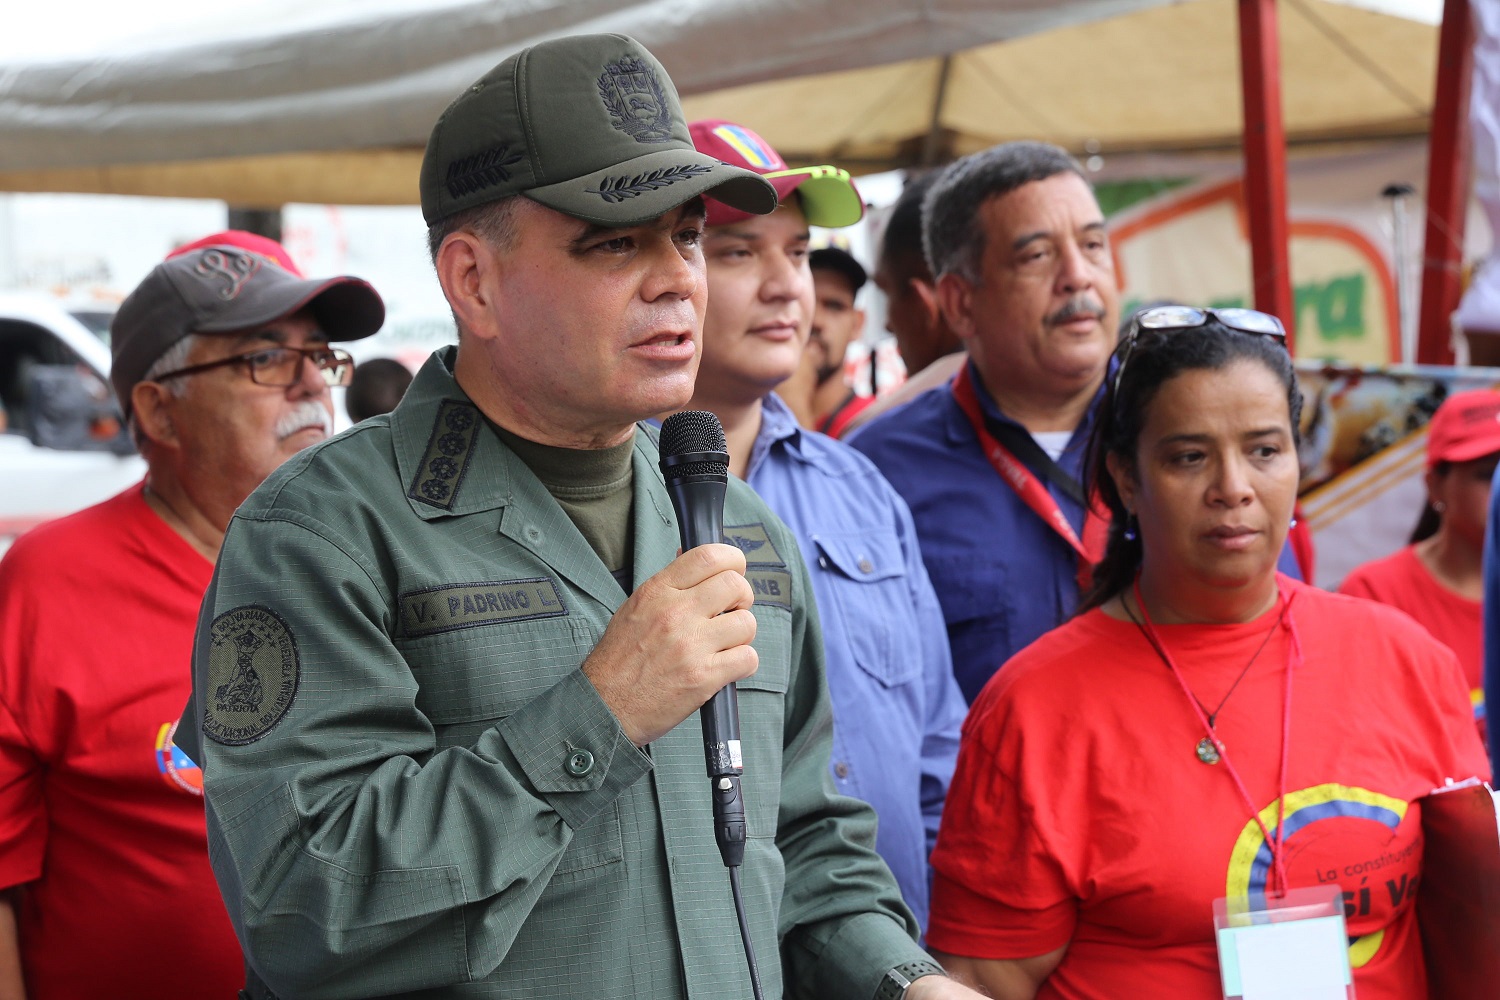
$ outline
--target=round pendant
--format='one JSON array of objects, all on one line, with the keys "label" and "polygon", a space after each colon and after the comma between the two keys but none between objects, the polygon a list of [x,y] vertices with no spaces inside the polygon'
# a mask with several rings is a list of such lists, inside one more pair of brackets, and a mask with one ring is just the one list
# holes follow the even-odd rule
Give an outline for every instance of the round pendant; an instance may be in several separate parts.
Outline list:
[{"label": "round pendant", "polygon": [[1201,762],[1207,765],[1213,765],[1219,763],[1221,759],[1218,749],[1208,737],[1203,737],[1196,746],[1196,755]]}]

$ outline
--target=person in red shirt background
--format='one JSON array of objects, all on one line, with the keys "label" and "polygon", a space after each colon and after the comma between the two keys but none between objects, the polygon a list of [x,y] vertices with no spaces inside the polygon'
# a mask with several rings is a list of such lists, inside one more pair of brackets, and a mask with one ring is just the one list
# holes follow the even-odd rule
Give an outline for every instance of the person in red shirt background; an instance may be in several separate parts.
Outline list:
[{"label": "person in red shirt background", "polygon": [[112,384],[148,469],[145,480],[107,501],[38,527],[19,538],[0,562],[0,1000],[73,1000],[80,998],[233,997],[245,981],[243,959],[208,861],[201,771],[175,745],[176,722],[191,692],[190,658],[197,616],[229,518],[247,495],[286,458],[332,433],[331,386],[346,383],[353,362],[328,342],[373,335],[384,322],[384,305],[372,286],[357,278],[304,279],[278,243],[247,233],[226,231],[181,248],[156,267],[125,301],[111,323]]},{"label": "person in red shirt background", "polygon": [[1428,994],[1414,902],[1422,867],[1421,799],[1450,778],[1489,777],[1489,766],[1472,725],[1462,675],[1453,654],[1404,615],[1367,601],[1327,593],[1276,573],[1298,489],[1297,420],[1302,403],[1278,320],[1249,310],[1203,310],[1174,306],[1142,312],[1122,343],[1090,447],[1091,479],[1110,513],[1110,541],[1078,615],[1012,657],[986,685],[970,709],[935,851],[929,947],[950,973],[1001,1000],[1117,1000],[1128,997],[1216,1000],[1222,995],[1213,918],[1215,898],[1247,899],[1252,908],[1293,888],[1337,885],[1343,896],[1354,985],[1361,1000],[1407,1000]]},{"label": "person in red shirt background", "polygon": [[1426,480],[1428,500],[1409,545],[1390,556],[1358,567],[1339,585],[1340,592],[1373,600],[1405,611],[1456,654],[1468,683],[1474,717],[1482,736],[1487,736],[1482,677],[1482,560],[1492,479],[1500,459],[1500,390],[1480,389],[1450,395],[1439,407],[1429,424]]}]

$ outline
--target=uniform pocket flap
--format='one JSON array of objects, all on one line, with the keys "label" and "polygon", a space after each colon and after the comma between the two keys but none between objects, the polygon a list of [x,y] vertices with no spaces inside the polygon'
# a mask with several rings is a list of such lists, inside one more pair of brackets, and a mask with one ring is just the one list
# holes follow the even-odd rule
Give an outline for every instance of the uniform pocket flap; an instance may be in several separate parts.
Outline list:
[{"label": "uniform pocket flap", "polygon": [[812,538],[820,553],[820,567],[835,568],[846,577],[854,581],[871,583],[905,575],[905,562],[897,539],[884,533],[854,533],[842,534],[820,533]]},{"label": "uniform pocket flap", "polygon": [[757,619],[757,631],[754,643],[759,659],[756,673],[737,682],[737,687],[744,691],[764,691],[783,695],[789,690],[791,657],[791,613],[777,604],[764,604],[758,599],[752,610]]}]

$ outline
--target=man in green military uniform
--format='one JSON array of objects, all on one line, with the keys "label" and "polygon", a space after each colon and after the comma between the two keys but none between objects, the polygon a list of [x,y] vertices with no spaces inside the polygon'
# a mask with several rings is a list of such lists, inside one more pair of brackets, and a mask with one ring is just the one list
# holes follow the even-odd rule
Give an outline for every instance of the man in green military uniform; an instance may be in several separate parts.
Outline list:
[{"label": "man in green military uniform", "polygon": [[250,997],[749,997],[726,872],[715,844],[696,708],[727,681],[739,681],[749,841],[743,870],[750,923],[769,997],[974,997],[929,962],[888,872],[873,850],[873,813],[829,788],[830,719],[817,617],[796,542],[744,484],[732,481],[724,517],[734,545],[705,545],[682,554],[654,440],[636,421],[681,407],[691,398],[705,303],[702,194],[762,214],[776,203],[763,178],[694,152],[671,82],[651,54],[624,36],[588,36],[540,44],[504,62],[455,101],[434,129],[422,170],[422,199],[438,275],[460,328],[459,346],[433,355],[398,407],[289,462],[237,511],[203,608],[194,660],[194,690],[178,741],[204,767],[211,859],[247,958]]}]

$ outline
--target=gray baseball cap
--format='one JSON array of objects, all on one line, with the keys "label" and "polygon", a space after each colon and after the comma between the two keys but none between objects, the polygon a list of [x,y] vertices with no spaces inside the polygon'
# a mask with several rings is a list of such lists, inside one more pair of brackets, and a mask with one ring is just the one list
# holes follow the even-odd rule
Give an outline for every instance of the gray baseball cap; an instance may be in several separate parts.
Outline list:
[{"label": "gray baseball cap", "polygon": [[110,379],[125,416],[130,416],[132,389],[168,348],[190,334],[233,334],[252,330],[307,309],[330,341],[352,341],[376,333],[384,323],[385,311],[382,299],[367,281],[349,276],[307,280],[286,269],[270,257],[231,245],[201,247],[159,263],[124,301],[110,323],[112,359]]},{"label": "gray baseball cap", "polygon": [[469,208],[518,194],[576,218],[604,226],[629,226],[649,221],[708,191],[719,201],[751,214],[769,214],[777,205],[775,188],[755,172],[726,164],[694,148],[674,85],[659,61],[636,40],[617,34],[571,36],[540,43],[509,57],[464,92],[442,114],[430,135],[420,175],[422,212],[429,225]]}]

